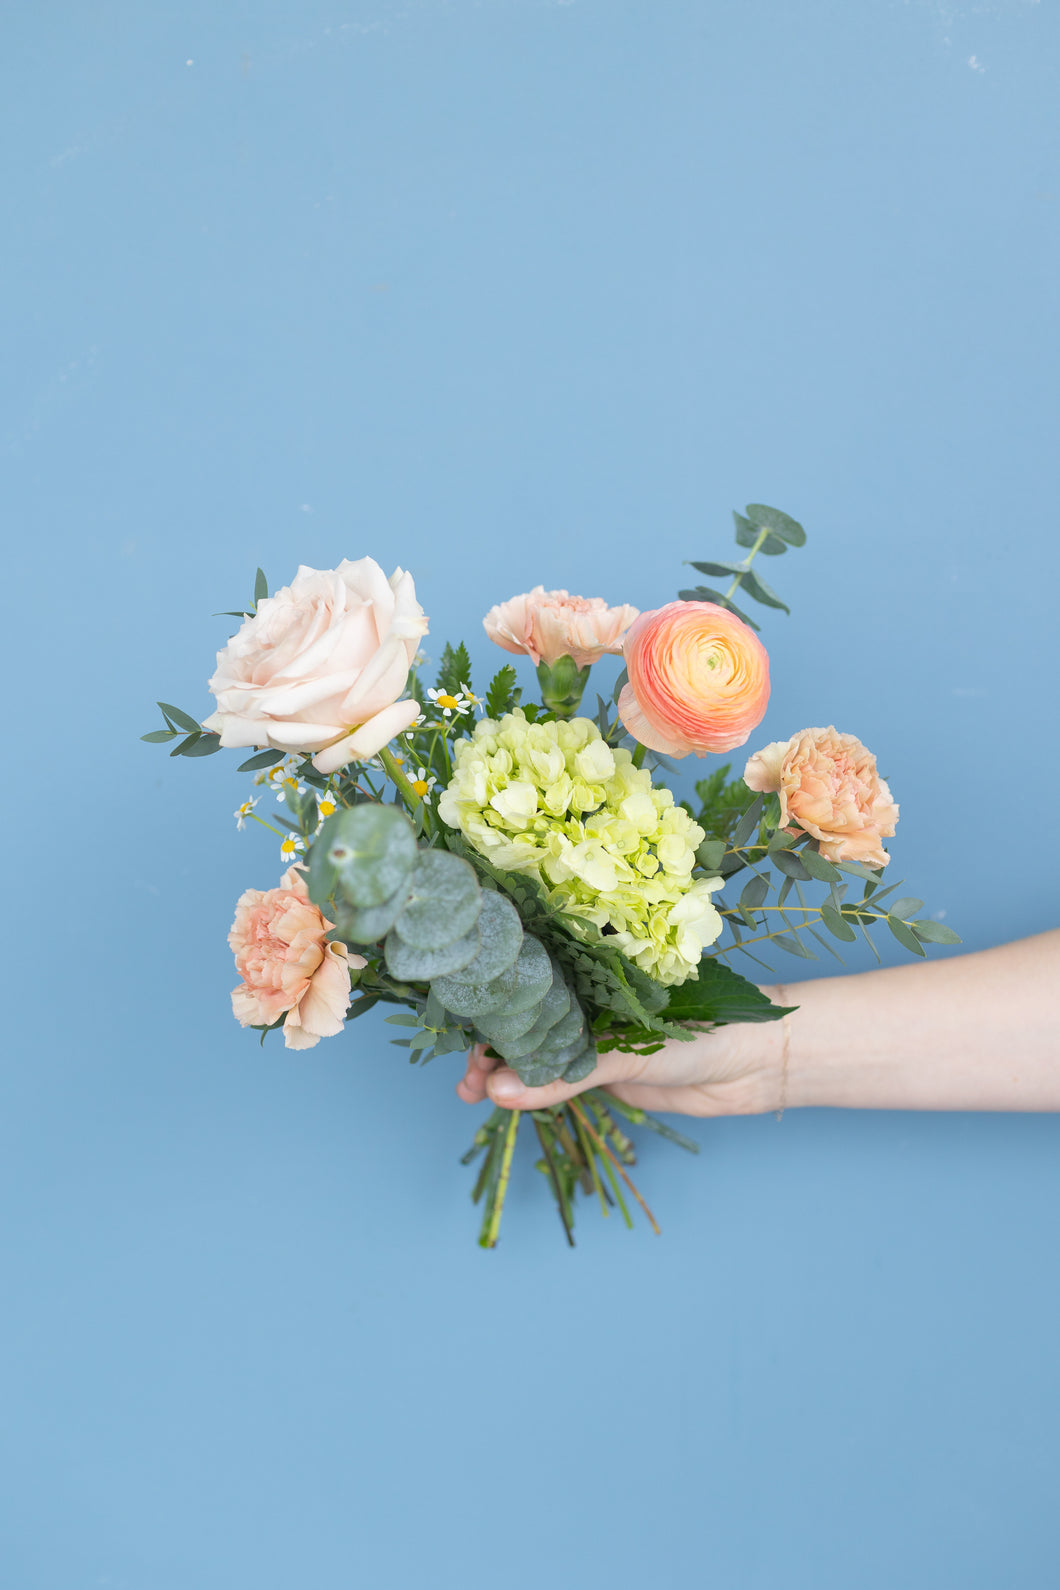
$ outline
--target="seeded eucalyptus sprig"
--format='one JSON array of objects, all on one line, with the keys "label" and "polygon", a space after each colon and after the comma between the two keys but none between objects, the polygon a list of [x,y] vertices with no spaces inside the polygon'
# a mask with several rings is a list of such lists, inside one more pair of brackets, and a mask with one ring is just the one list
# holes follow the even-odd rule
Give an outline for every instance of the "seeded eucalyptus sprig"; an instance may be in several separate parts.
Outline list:
[{"label": "seeded eucalyptus sprig", "polygon": [[783,512],[761,504],[749,504],[745,516],[734,511],[737,545],[750,549],[743,562],[690,561],[690,566],[707,575],[732,577],[725,592],[704,586],[681,590],[678,594],[681,600],[708,601],[729,609],[753,630],[761,628],[732,599],[735,592],[748,595],[761,604],[791,613],[786,605],[752,566],[757,555],[780,556],[790,547],[800,547],[805,544],[806,534],[802,526]]}]

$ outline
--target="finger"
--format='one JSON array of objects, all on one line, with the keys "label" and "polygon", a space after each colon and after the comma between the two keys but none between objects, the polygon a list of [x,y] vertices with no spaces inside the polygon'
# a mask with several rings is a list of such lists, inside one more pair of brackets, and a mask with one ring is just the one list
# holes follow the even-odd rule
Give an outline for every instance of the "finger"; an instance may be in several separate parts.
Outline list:
[{"label": "finger", "polygon": [[467,1056],[465,1075],[457,1085],[456,1090],[462,1100],[470,1104],[480,1103],[487,1097],[486,1084],[488,1073],[499,1065],[500,1061],[494,1057],[487,1057],[485,1053],[486,1045],[480,1044],[474,1046]]},{"label": "finger", "polygon": [[490,1098],[501,1107],[522,1110],[545,1109],[564,1102],[589,1089],[637,1077],[645,1064],[643,1056],[615,1051],[600,1057],[594,1070],[583,1080],[573,1083],[558,1081],[539,1087],[527,1088],[511,1068],[501,1067],[487,1075],[486,1086]]}]

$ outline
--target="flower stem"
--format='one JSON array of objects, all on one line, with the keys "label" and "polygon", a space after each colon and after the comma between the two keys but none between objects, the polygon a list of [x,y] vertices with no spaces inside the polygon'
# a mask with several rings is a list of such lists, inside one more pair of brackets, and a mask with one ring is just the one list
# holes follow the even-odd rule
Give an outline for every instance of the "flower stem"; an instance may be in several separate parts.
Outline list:
[{"label": "flower stem", "polygon": [[494,1196],[490,1218],[482,1242],[482,1246],[491,1248],[496,1246],[503,1207],[510,1175],[516,1137],[521,1117],[521,1111],[512,1110],[506,1132],[499,1178]]},{"label": "flower stem", "polygon": [[592,1126],[579,1106],[573,1101],[569,1101],[570,1109],[585,1127],[590,1137],[606,1157],[605,1163],[609,1160],[642,1208],[655,1234],[661,1234],[660,1229],[651,1211],[640,1193],[606,1143]]},{"label": "flower stem", "polygon": [[404,800],[410,811],[414,813],[421,803],[421,798],[416,792],[407,776],[388,747],[383,747],[378,753],[384,768]]},{"label": "flower stem", "polygon": [[725,595],[725,599],[729,600],[740,584],[745,573],[750,571],[751,565],[757,553],[770,533],[767,527],[761,527],[758,536],[745,558],[740,572],[734,576],[729,588]]},{"label": "flower stem", "polygon": [[283,831],[252,812],[247,815],[257,822],[282,839],[288,837]]}]

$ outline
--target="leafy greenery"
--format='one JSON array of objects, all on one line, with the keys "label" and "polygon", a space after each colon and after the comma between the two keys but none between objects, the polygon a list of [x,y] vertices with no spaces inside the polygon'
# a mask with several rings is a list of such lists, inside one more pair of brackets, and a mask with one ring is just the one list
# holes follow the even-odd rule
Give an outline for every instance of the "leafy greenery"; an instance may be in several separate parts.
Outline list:
[{"label": "leafy greenery", "polygon": [[466,646],[462,642],[455,648],[448,643],[444,645],[435,687],[440,692],[457,697],[466,685],[470,689],[471,664]]},{"label": "leafy greenery", "polygon": [[496,719],[513,710],[519,703],[522,691],[516,687],[516,671],[513,665],[505,665],[500,668],[491,681],[488,688],[485,702],[486,714],[489,718]]},{"label": "leafy greenery", "polygon": [[747,557],[740,563],[717,561],[691,561],[691,566],[701,573],[714,576],[731,575],[731,580],[725,592],[705,585],[679,591],[679,599],[711,602],[728,609],[755,631],[761,627],[733,601],[736,591],[766,606],[791,612],[787,606],[752,565],[757,554],[777,556],[805,544],[806,535],[802,526],[781,511],[761,504],[747,505],[745,516],[734,512],[737,544],[748,549]]}]

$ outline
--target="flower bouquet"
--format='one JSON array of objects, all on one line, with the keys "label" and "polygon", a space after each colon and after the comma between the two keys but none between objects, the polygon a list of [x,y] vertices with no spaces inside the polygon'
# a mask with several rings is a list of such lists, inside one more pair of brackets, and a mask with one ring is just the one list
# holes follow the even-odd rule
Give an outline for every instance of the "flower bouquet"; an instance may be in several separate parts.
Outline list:
[{"label": "flower bouquet", "polygon": [[[767,709],[770,667],[756,624],[734,598],[788,611],[754,564],[805,544],[803,527],[780,511],[756,504],[734,516],[741,561],[692,563],[727,588],[694,587],[649,613],[539,588],[489,609],[483,624],[494,643],[537,666],[538,699],[527,698],[514,665],[502,664],[481,697],[473,691],[467,647],[445,644],[433,686],[423,684],[420,645],[429,627],[407,571],[387,577],[370,557],[324,572],[301,566],[291,584],[270,596],[263,572],[209,683],[218,708],[204,721],[162,702],[164,726],[142,737],[193,758],[230,748],[253,752],[241,765],[256,787],[234,815],[274,831],[286,869],[277,886],[243,893],[229,937],[241,982],[231,995],[236,1020],[297,1050],[314,1045],[381,1003],[414,1064],[484,1044],[529,1086],[590,1079],[600,1054],[616,1048],[645,1054],[727,1023],[773,1021],[789,1013],[728,964],[739,955],[767,968],[763,950],[810,960],[882,923],[914,954],[958,937],[882,881],[898,811],[869,751],[852,735],[811,728],[752,754],[740,777],[722,763],[695,785],[696,800],[680,802],[658,776],[678,758],[730,752],[745,743]],[[629,1174],[636,1158],[630,1128],[647,1128],[695,1152],[697,1146],[651,1115],[593,1087],[550,1109],[494,1110],[479,1128],[464,1163],[481,1159],[472,1197],[483,1205],[482,1246],[495,1246],[524,1112],[568,1241],[572,1243],[578,1190],[631,1221],[630,1199],[657,1225]],[[625,669],[591,714],[581,710],[592,666],[621,653]]]}]

